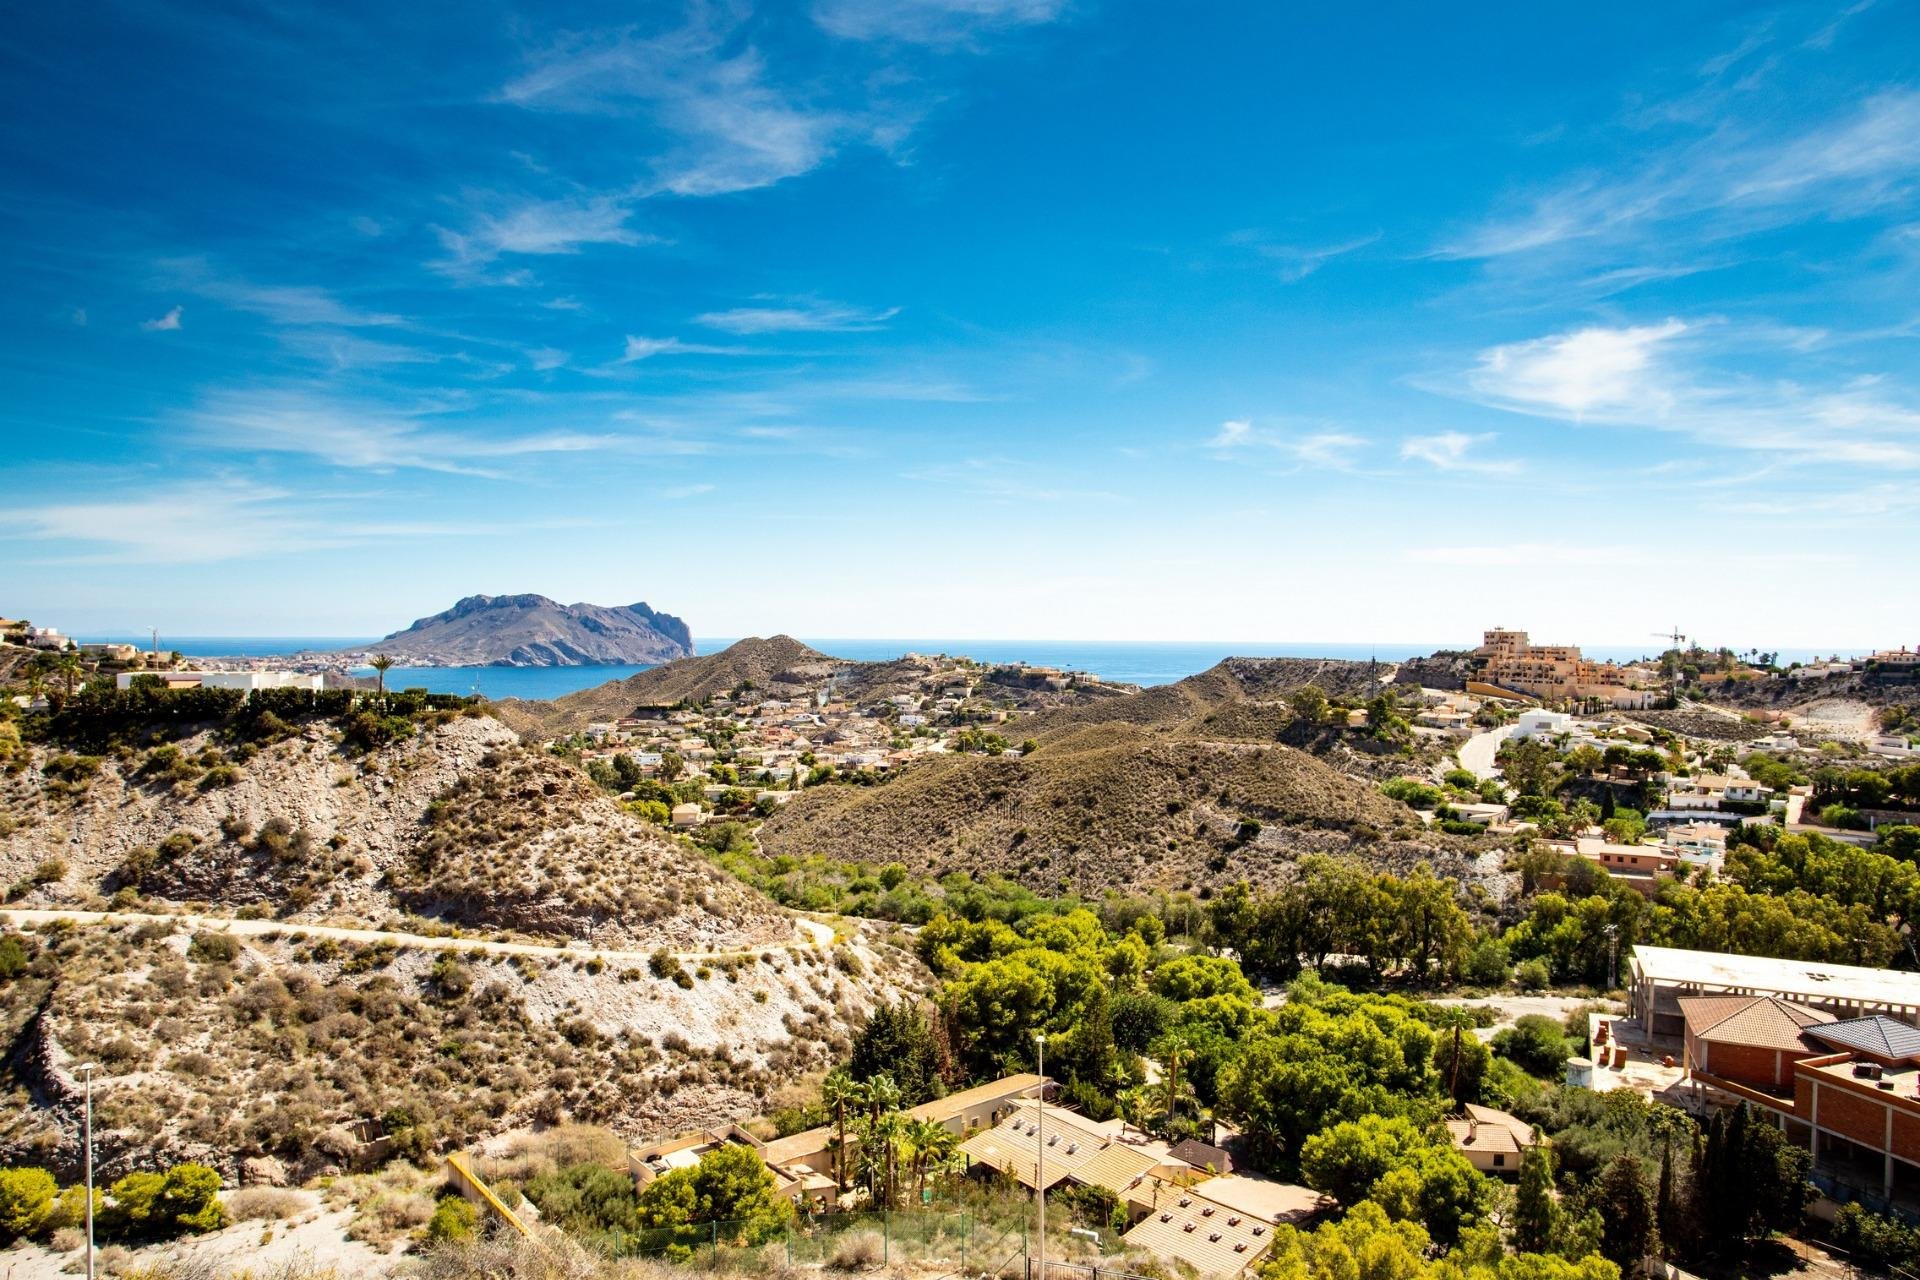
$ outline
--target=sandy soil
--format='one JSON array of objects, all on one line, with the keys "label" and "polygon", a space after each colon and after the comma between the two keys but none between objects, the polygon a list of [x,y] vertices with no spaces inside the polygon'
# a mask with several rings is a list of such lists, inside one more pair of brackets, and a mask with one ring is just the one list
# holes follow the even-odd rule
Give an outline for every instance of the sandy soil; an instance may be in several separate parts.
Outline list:
[{"label": "sandy soil", "polygon": [[[319,1195],[304,1191],[314,1207],[294,1222],[241,1223],[208,1235],[139,1249],[97,1253],[96,1260],[122,1258],[128,1266],[146,1270],[174,1262],[212,1263],[230,1272],[249,1270],[264,1274],[295,1263],[320,1273],[331,1266],[341,1277],[364,1280],[390,1275],[400,1259],[399,1253],[387,1253],[346,1237],[345,1231],[353,1216],[352,1208],[321,1212]],[[24,1245],[0,1252],[0,1273],[8,1280],[64,1280],[83,1271],[83,1251],[60,1255],[38,1245]],[[96,1266],[100,1275],[111,1275],[112,1271]]]},{"label": "sandy soil", "polygon": [[1875,735],[1874,709],[1864,703],[1847,700],[1824,700],[1807,704],[1789,711],[1792,732],[1859,741],[1864,741]]}]

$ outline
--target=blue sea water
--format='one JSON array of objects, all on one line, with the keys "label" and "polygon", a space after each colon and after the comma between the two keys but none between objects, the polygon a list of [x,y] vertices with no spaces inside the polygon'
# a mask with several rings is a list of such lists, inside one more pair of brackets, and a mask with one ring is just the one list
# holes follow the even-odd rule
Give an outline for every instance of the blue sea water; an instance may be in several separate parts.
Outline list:
[{"label": "blue sea water", "polygon": [[[839,638],[804,640],[810,646],[833,656],[860,661],[889,660],[907,653],[964,655],[983,662],[1024,662],[1092,672],[1109,682],[1155,685],[1170,683],[1203,671],[1229,656],[1313,657],[1394,662],[1451,647],[1467,647],[1472,641],[1367,644],[1299,642],[1271,643],[1237,642],[1036,641]],[[611,664],[586,667],[534,668],[487,667],[393,668],[386,677],[391,688],[417,687],[440,693],[481,694],[489,698],[549,699],[649,669],[645,665]],[[191,657],[264,657],[309,650],[328,651],[355,648],[373,643],[369,637],[161,637],[161,645]],[[1585,650],[1591,658],[1621,661],[1636,659],[1652,651],[1600,646]],[[733,639],[696,637],[696,648],[703,654],[716,653],[733,643]],[[83,636],[83,640],[109,639],[146,645],[145,636]],[[1781,660],[1808,660],[1815,650],[1784,651]]]}]

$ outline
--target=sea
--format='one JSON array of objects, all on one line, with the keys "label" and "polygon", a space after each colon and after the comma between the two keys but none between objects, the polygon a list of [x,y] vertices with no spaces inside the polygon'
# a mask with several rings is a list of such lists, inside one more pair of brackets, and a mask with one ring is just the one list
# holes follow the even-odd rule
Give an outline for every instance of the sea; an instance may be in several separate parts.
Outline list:
[{"label": "sea", "polygon": [[[1205,670],[1227,657],[1308,657],[1395,662],[1449,648],[1471,647],[1472,640],[1377,644],[1342,642],[1184,642],[825,638],[802,641],[827,654],[856,661],[886,661],[909,653],[963,655],[987,663],[1019,662],[1092,672],[1108,682],[1150,686],[1171,683]],[[645,665],[609,664],[593,666],[541,668],[492,667],[395,667],[387,673],[389,688],[423,688],[431,692],[547,700],[648,669]],[[376,642],[373,637],[162,637],[159,643],[188,657],[268,657],[302,652],[359,649]],[[1659,650],[1598,647],[1585,648],[1587,656],[1602,660],[1631,661]],[[734,643],[734,639],[696,637],[696,650],[703,654],[716,653]],[[147,646],[148,636],[78,636],[82,641],[107,640]],[[1780,661],[1809,660],[1829,651],[1783,650]]]}]

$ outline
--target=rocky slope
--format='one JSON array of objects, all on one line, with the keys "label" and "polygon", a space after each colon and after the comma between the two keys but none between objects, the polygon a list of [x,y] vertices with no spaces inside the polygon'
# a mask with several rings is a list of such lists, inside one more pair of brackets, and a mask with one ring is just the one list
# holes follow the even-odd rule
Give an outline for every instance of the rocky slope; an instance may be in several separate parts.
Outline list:
[{"label": "rocky slope", "polygon": [[405,664],[440,666],[489,665],[544,667],[626,663],[662,663],[693,654],[693,639],[685,621],[642,604],[608,607],[582,603],[563,605],[538,594],[493,597],[481,595],[466,597],[446,611],[420,620],[369,647],[368,652],[383,653]]},{"label": "rocky slope", "polygon": [[813,649],[789,636],[744,638],[717,654],[684,658],[626,678],[585,689],[549,702],[506,698],[493,706],[497,715],[508,724],[533,737],[580,731],[588,723],[630,715],[637,706],[669,706],[682,702],[696,703],[749,685],[769,697],[792,697],[811,689],[851,664]]},{"label": "rocky slope", "polygon": [[302,939],[298,933],[232,940],[157,923],[41,929],[16,936],[30,960],[27,974],[0,982],[0,1164],[39,1164],[77,1176],[81,1116],[76,1064],[95,1062],[95,1151],[102,1178],[187,1158],[212,1164],[230,1181],[300,1179],[354,1167],[380,1151],[361,1140],[379,1134],[443,1149],[522,1127],[571,1119],[610,1124],[632,1139],[666,1136],[755,1114],[773,1089],[845,1056],[848,1036],[878,1004],[931,982],[909,951],[863,936],[826,948],[785,946],[659,967],[595,957],[503,958]]},{"label": "rocky slope", "polygon": [[[628,815],[561,760],[522,746],[513,731],[486,716],[440,714],[370,752],[349,745],[331,719],[286,728],[276,739],[248,747],[202,731],[89,757],[39,745],[10,749],[0,783],[0,871],[15,908],[230,913],[261,919],[245,936],[200,924],[84,918],[26,924],[11,940],[27,963],[0,973],[0,1163],[50,1163],[71,1177],[78,1146],[77,1062],[101,1064],[96,1103],[103,1176],[177,1159],[204,1159],[229,1176],[307,1176],[365,1158],[354,1125],[439,1147],[565,1116],[611,1123],[633,1137],[656,1136],[753,1114],[772,1087],[830,1064],[873,1006],[931,982],[909,951],[855,929],[826,944],[809,943],[792,918],[663,832]],[[542,954],[503,954],[422,937],[448,924],[558,943]],[[378,927],[387,937],[345,940],[302,930],[316,923]]]},{"label": "rocky slope", "polygon": [[369,753],[349,750],[329,724],[310,725],[253,752],[226,753],[205,734],[98,759],[91,777],[73,778],[75,756],[36,747],[26,768],[0,779],[0,881],[30,888],[20,905],[75,903],[128,888],[154,900],[263,907],[289,919],[376,923],[405,912],[471,926],[623,946],[744,946],[790,939],[793,928],[771,905],[611,800],[565,763],[522,746],[509,728],[489,718],[466,716],[428,727]]}]

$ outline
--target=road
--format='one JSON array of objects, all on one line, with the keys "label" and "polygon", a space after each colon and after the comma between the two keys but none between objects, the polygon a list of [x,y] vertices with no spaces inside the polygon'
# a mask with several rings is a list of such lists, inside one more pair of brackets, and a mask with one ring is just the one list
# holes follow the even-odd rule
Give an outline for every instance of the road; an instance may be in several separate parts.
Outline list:
[{"label": "road", "polygon": [[[12,925],[43,924],[62,918],[81,924],[163,923],[246,936],[278,935],[295,938],[327,938],[364,945],[383,943],[420,949],[567,959],[598,958],[610,962],[647,962],[654,951],[600,949],[583,946],[555,946],[294,923],[270,919],[240,919],[217,916],[0,908],[0,920]],[[795,918],[798,944],[823,947],[831,944],[836,933],[831,925],[805,918]],[[764,946],[731,950],[700,950],[669,953],[686,960],[758,953]]]},{"label": "road", "polygon": [[1504,726],[1476,734],[1461,745],[1457,753],[1462,767],[1473,773],[1482,780],[1499,776],[1494,761],[1499,747],[1514,731],[1514,726]]}]

